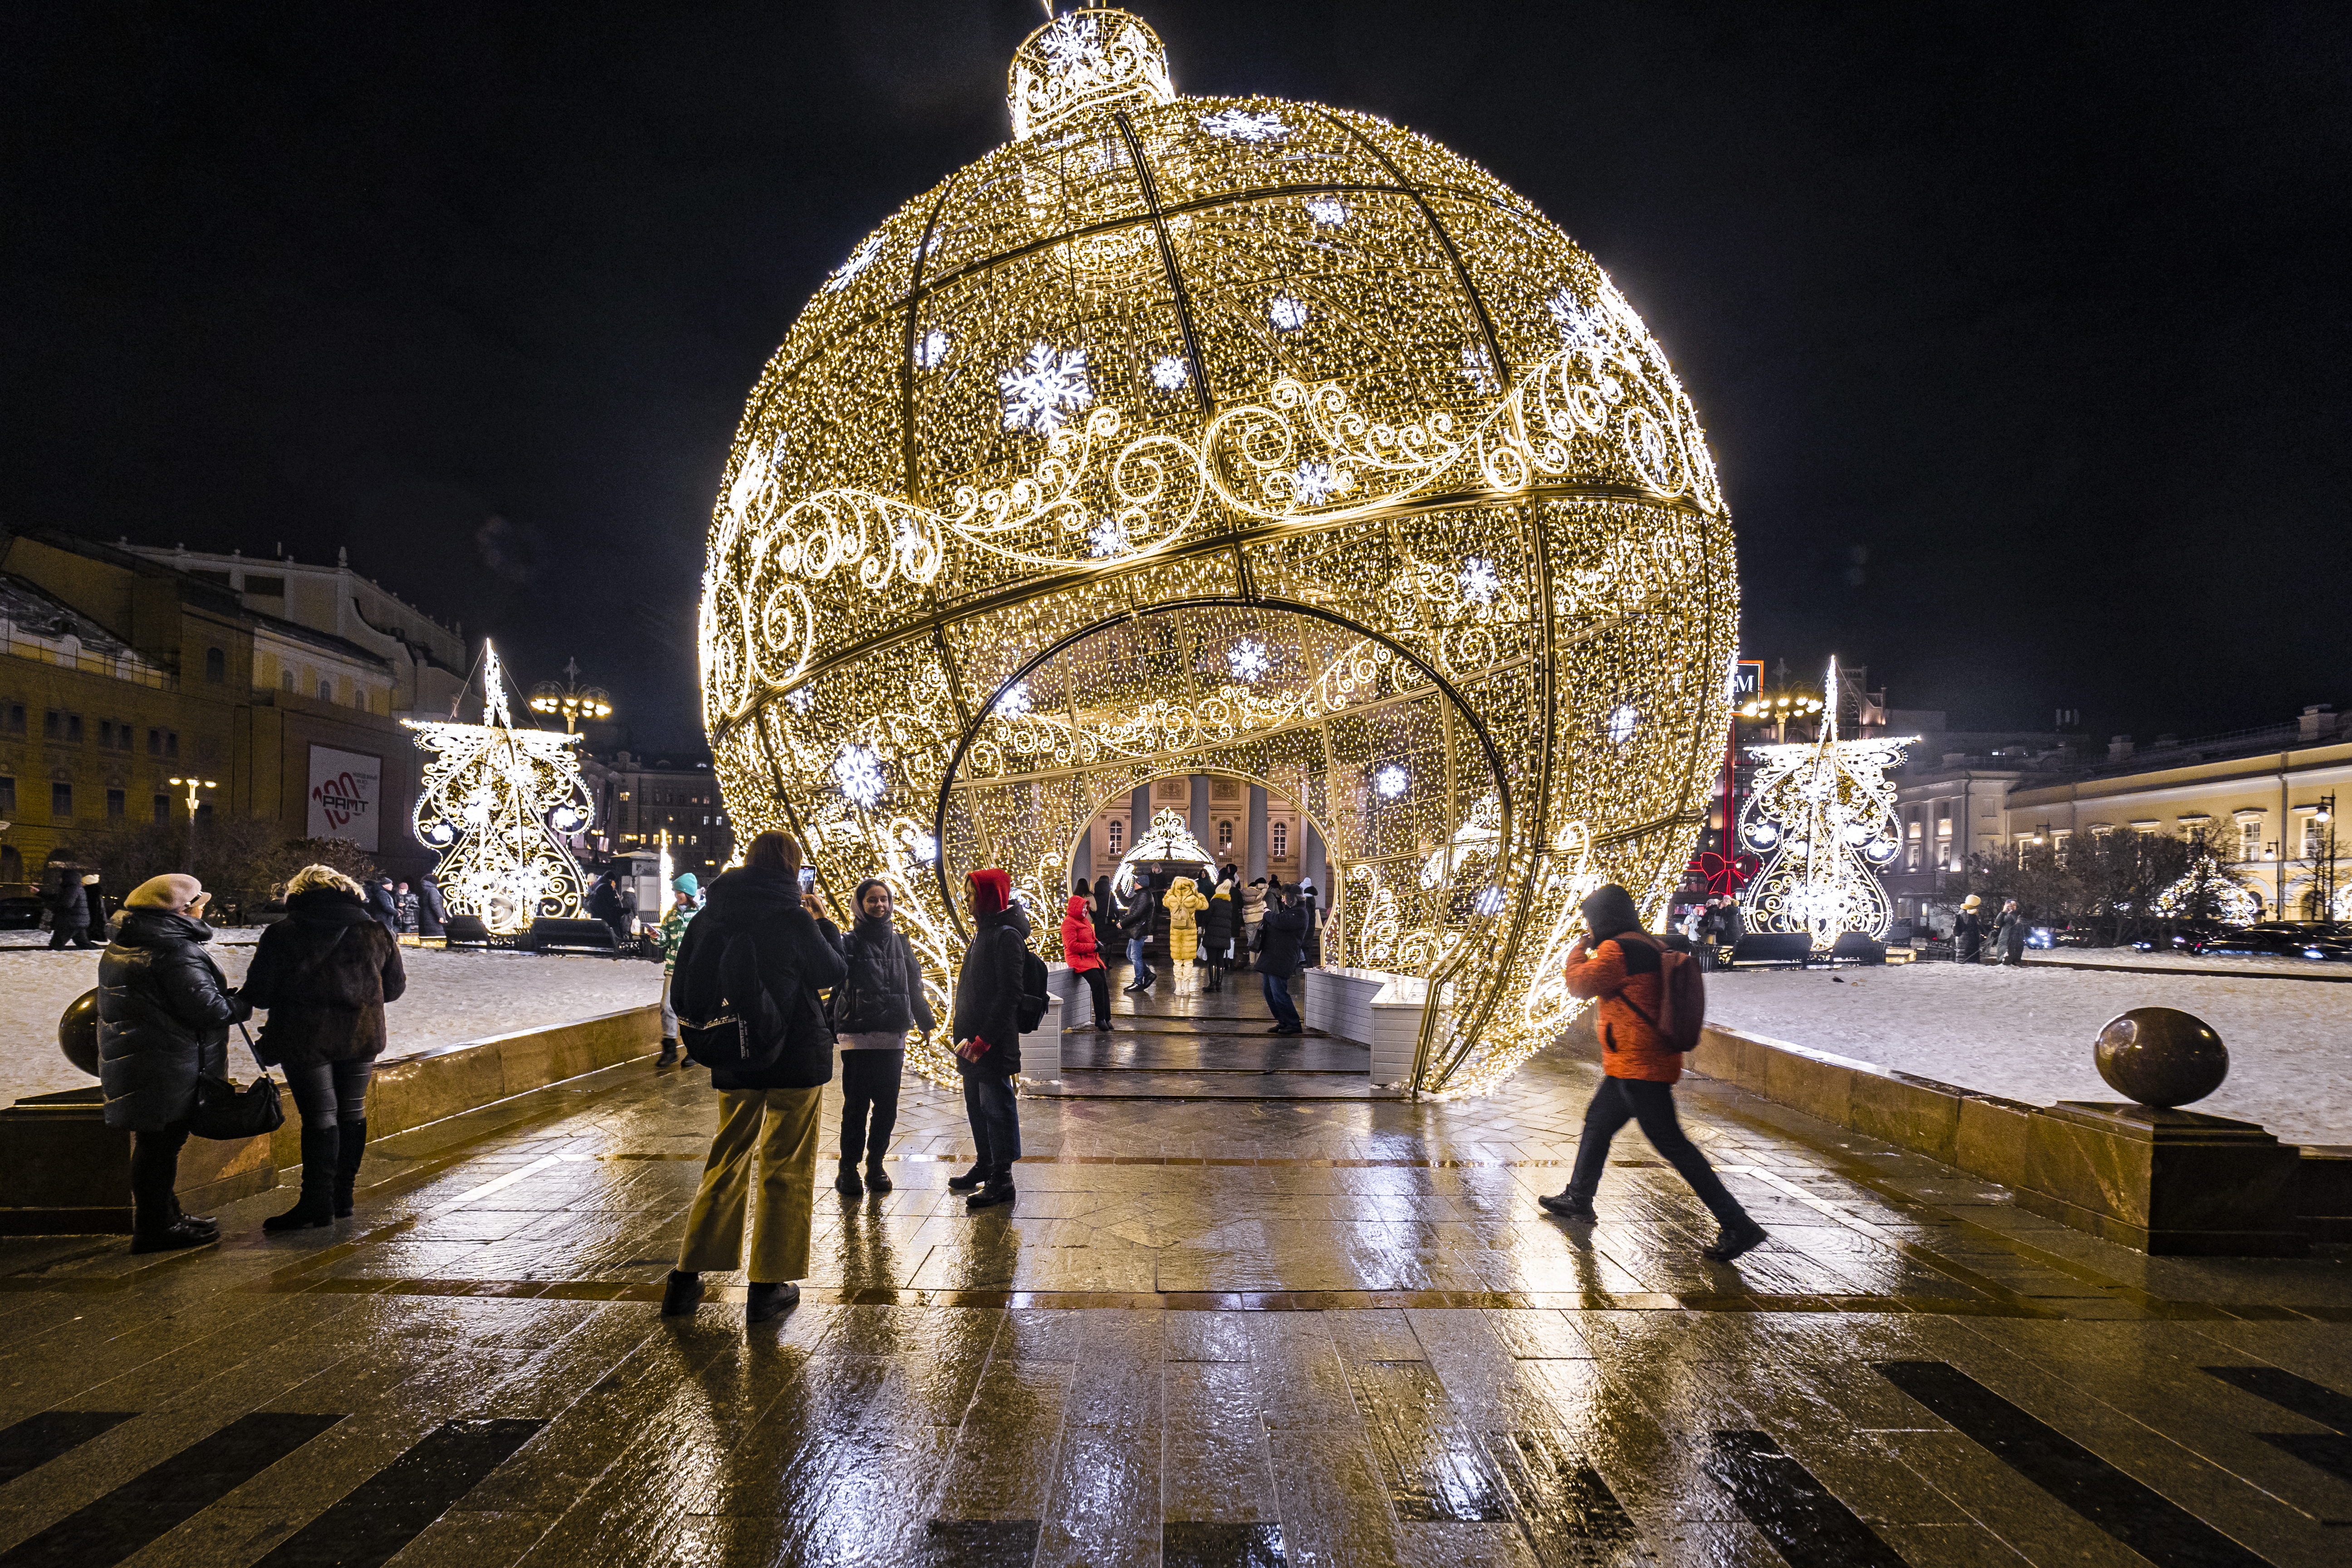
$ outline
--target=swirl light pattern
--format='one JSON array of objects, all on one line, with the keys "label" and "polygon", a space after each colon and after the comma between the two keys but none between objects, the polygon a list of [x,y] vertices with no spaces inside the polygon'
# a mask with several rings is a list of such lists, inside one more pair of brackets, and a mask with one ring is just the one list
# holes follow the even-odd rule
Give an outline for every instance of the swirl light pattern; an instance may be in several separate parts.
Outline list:
[{"label": "swirl light pattern", "polygon": [[582,777],[576,734],[513,727],[499,659],[486,641],[484,722],[403,721],[427,756],[413,822],[419,842],[442,855],[436,874],[451,911],[478,916],[493,934],[512,935],[526,931],[534,918],[575,918],[582,905],[583,876],[563,837],[593,826],[593,803]]},{"label": "swirl light pattern", "polygon": [[1814,742],[1750,747],[1758,766],[1749,799],[1739,816],[1739,847],[1761,858],[1762,866],[1741,895],[1748,929],[1767,932],[1806,932],[1817,951],[1831,947],[1838,936],[1852,931],[1880,939],[1891,925],[1891,908],[1877,872],[1893,860],[1900,846],[1895,788],[1887,775],[1916,737],[1839,741],[1837,728],[1838,668],[1833,657],[1829,665],[1820,738]]},{"label": "swirl light pattern", "polygon": [[[799,831],[831,897],[880,874],[942,993],[961,954],[961,875],[992,862],[1051,910],[1085,825],[1113,795],[1169,773],[1226,773],[1274,787],[1311,815],[1333,859],[1339,955],[1432,980],[1414,1087],[1423,1093],[1491,1086],[1575,1013],[1556,978],[1582,890],[1613,879],[1661,910],[1693,847],[1724,729],[1738,607],[1730,521],[1695,411],[1654,338],[1599,267],[1520,196],[1453,153],[1374,117],[1273,99],[1178,99],[1158,38],[1128,12],[1095,7],[1061,16],[1022,46],[1009,80],[1014,139],[892,215],[813,298],[751,395],[713,518],[701,614],[704,714],[729,805],[744,827]],[[944,1077],[950,1059],[917,1050],[918,1068]]]}]

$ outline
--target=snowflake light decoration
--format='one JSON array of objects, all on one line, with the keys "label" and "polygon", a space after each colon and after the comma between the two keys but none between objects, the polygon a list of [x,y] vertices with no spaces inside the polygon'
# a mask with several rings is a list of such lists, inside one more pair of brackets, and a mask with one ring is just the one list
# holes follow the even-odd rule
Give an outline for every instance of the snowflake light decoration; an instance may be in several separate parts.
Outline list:
[{"label": "snowflake light decoration", "polygon": [[1501,389],[1493,357],[1484,343],[1464,346],[1460,356],[1465,378],[1478,391],[1489,393],[1497,392]]},{"label": "snowflake light decoration", "polygon": [[835,292],[845,288],[867,268],[879,253],[883,242],[879,234],[868,237],[835,273],[828,278],[823,286],[823,292]]},{"label": "snowflake light decoration", "polygon": [[1337,195],[1320,194],[1305,198],[1304,207],[1317,226],[1328,227],[1345,225],[1349,216],[1349,209],[1344,200]]},{"label": "snowflake light decoration", "polygon": [[950,342],[947,332],[938,329],[930,329],[917,341],[914,351],[914,362],[918,368],[929,370],[936,367],[944,358]]},{"label": "snowflake light decoration", "polygon": [[1021,364],[999,374],[1004,429],[1027,429],[1047,437],[1061,429],[1067,414],[1086,409],[1095,401],[1087,373],[1087,351],[1082,347],[1058,353],[1042,341],[1033,346]]},{"label": "snowflake light decoration", "polygon": [[1838,936],[1851,931],[1881,938],[1891,924],[1892,910],[1876,871],[1894,858],[1899,841],[1893,785],[1886,775],[1916,738],[1839,741],[1837,727],[1838,667],[1833,658],[1829,664],[1820,740],[1749,748],[1758,768],[1752,793],[1739,817],[1739,847],[1766,857],[1740,899],[1749,931],[1808,933],[1816,951],[1831,948]]},{"label": "snowflake light decoration", "polygon": [[1190,379],[1190,365],[1182,356],[1162,355],[1155,361],[1151,374],[1154,385],[1163,392],[1173,392],[1181,389]]},{"label": "snowflake light decoration", "polygon": [[1318,504],[1347,488],[1344,474],[1328,463],[1309,460],[1299,464],[1292,475],[1299,502],[1309,505]]},{"label": "snowflake light decoration", "polygon": [[1015,683],[996,699],[992,710],[998,716],[1006,719],[1018,719],[1029,713],[1034,706],[1034,701],[1027,681],[1020,681]]},{"label": "snowflake light decoration", "polygon": [[1402,796],[1409,787],[1410,775],[1403,767],[1392,763],[1383,765],[1376,771],[1372,782],[1375,792],[1383,798],[1392,800]]},{"label": "snowflake light decoration", "polygon": [[787,700],[795,711],[805,715],[814,704],[815,693],[813,686],[804,684],[792,689],[787,695]]},{"label": "snowflake light decoration", "polygon": [[1600,347],[1602,342],[1607,318],[1599,310],[1589,310],[1564,289],[1555,293],[1547,304],[1564,349],[1571,352]]},{"label": "snowflake light decoration", "polygon": [[1482,605],[1491,603],[1500,590],[1501,583],[1493,562],[1489,558],[1473,556],[1465,560],[1458,579],[1464,598],[1470,603]]},{"label": "snowflake light decoration", "polygon": [[1292,128],[1275,112],[1226,109],[1203,117],[1199,122],[1202,130],[1217,137],[1256,142],[1286,136]]},{"label": "snowflake light decoration", "polygon": [[1621,745],[1631,740],[1637,727],[1639,715],[1637,710],[1632,704],[1620,704],[1610,712],[1604,725],[1604,733],[1612,743]]},{"label": "snowflake light decoration", "polygon": [[1106,558],[1124,553],[1129,548],[1129,531],[1124,522],[1115,516],[1104,516],[1088,531],[1088,553],[1095,558]]},{"label": "snowflake light decoration", "polygon": [[1234,679],[1247,682],[1256,681],[1272,668],[1272,662],[1265,645],[1257,639],[1245,637],[1235,643],[1227,654],[1228,668]]},{"label": "snowflake light decoration", "polygon": [[1308,309],[1303,301],[1289,294],[1282,294],[1275,297],[1268,304],[1267,316],[1270,322],[1278,330],[1286,331],[1297,330],[1305,325],[1308,319]]},{"label": "snowflake light decoration", "polygon": [[1099,68],[1105,63],[1103,46],[1095,20],[1082,13],[1072,13],[1055,18],[1038,37],[1037,47],[1049,64],[1059,71],[1069,72]]},{"label": "snowflake light decoration", "polygon": [[877,754],[869,747],[845,743],[840,747],[831,769],[835,783],[844,797],[858,806],[870,809],[879,802],[887,786],[887,780]]},{"label": "snowflake light decoration", "polygon": [[583,831],[593,823],[593,804],[581,774],[580,735],[513,727],[501,664],[487,640],[484,654],[484,722],[403,721],[427,756],[412,821],[418,841],[441,856],[435,872],[451,912],[478,916],[494,935],[519,935],[538,917],[570,918],[580,913],[583,877],[564,837]]}]

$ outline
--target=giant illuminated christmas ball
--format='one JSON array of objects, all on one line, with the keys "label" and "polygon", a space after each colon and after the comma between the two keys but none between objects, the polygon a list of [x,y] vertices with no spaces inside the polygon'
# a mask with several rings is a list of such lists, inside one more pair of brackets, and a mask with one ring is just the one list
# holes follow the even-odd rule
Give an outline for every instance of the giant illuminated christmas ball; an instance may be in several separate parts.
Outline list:
[{"label": "giant illuminated christmas ball", "polygon": [[908,203],[854,248],[803,312],[751,395],[714,516],[701,619],[705,719],[740,836],[772,826],[800,833],[837,908],[862,876],[881,875],[942,986],[963,951],[962,874],[1001,864],[1035,907],[1039,945],[1050,952],[1075,847],[1098,808],[1162,773],[1229,774],[1295,800],[1328,850],[1338,913],[1326,960],[1400,973],[1426,1003],[1415,1087],[1449,1094],[1490,1086],[1572,1016],[1559,976],[1583,890],[1613,879],[1655,911],[1686,863],[1724,749],[1738,603],[1731,526],[1695,413],[1654,340],[1594,260],[1494,175],[1374,115],[1276,100],[1178,97],[1160,39],[1125,11],[1066,13],[1024,42],[1010,71],[1013,141]]}]

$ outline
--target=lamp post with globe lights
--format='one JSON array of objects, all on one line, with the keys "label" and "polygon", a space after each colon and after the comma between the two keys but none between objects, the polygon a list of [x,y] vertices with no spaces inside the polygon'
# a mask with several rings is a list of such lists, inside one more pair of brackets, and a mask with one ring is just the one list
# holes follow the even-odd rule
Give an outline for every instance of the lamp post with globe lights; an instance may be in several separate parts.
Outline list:
[{"label": "lamp post with globe lights", "polygon": [[580,671],[575,659],[569,659],[564,668],[567,682],[541,681],[533,687],[528,702],[532,712],[561,716],[565,722],[567,733],[576,732],[576,723],[582,720],[604,720],[614,711],[609,693],[600,687],[578,685]]},{"label": "lamp post with globe lights", "polygon": [[217,782],[213,780],[173,776],[169,781],[173,785],[184,785],[186,793],[184,798],[189,816],[189,828],[187,856],[189,874],[195,875],[197,816],[200,805],[199,791],[217,788]]}]

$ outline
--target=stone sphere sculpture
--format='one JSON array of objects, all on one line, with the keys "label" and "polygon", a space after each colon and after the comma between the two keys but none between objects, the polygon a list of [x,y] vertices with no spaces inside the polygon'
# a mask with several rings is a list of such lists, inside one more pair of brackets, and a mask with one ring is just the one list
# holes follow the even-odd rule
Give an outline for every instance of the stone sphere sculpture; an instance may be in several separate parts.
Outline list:
[{"label": "stone sphere sculpture", "polygon": [[[1332,864],[1335,960],[1425,981],[1413,1088],[1449,1096],[1491,1088],[1583,1007],[1559,979],[1583,895],[1612,880],[1659,911],[1687,865],[1721,761],[1739,605],[1730,518],[1696,411],[1651,331],[1597,262],[1518,193],[1455,152],[1373,115],[1267,97],[1181,97],[1158,36],[1123,9],[1065,12],[1020,47],[1007,84],[1013,139],[893,213],[821,285],[750,395],[712,519],[699,630],[704,718],[735,837],[791,831],[836,908],[867,875],[886,882],[941,1006],[965,947],[964,874],[1003,866],[1034,909],[1059,910],[1078,842],[1102,807],[1166,775],[1207,774],[1294,802]],[[919,1042],[908,1063],[935,1079],[955,1071],[944,1047]]]},{"label": "stone sphere sculpture", "polygon": [[61,1014],[58,1027],[58,1043],[63,1056],[77,1068],[93,1077],[99,1076],[99,992],[93,988],[75,999]]},{"label": "stone sphere sculpture", "polygon": [[2223,1083],[2229,1069],[2229,1051],[2212,1027],[2191,1014],[2168,1006],[2134,1007],[2108,1022],[2095,1040],[2095,1061],[2101,1077],[2113,1088],[2137,1103],[2160,1108],[2176,1108],[2207,1097]]}]

